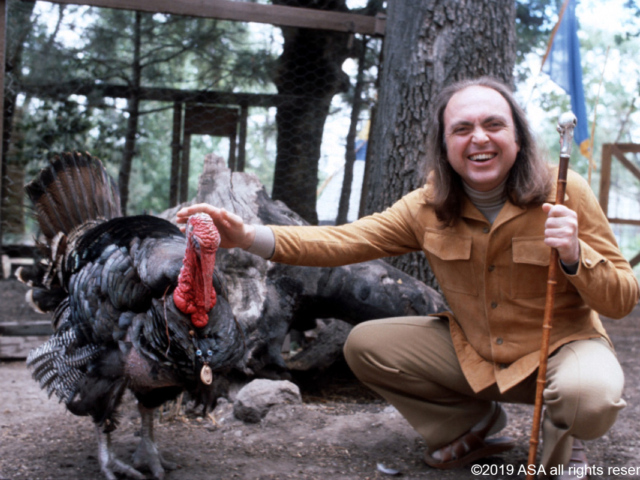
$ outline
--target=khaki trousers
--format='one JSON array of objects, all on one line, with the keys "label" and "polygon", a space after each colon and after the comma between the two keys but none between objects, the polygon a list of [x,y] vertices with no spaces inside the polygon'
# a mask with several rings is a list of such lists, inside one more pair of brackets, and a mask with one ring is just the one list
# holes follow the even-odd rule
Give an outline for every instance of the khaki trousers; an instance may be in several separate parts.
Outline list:
[{"label": "khaki trousers", "polygon": [[[453,347],[447,320],[433,317],[402,317],[367,322],[357,325],[350,334],[344,348],[346,360],[357,377],[398,409],[417,432],[423,436],[431,453],[444,446],[467,432],[489,413],[493,402],[534,404],[537,371],[522,382],[502,394],[496,384],[480,392],[474,393],[463,374]],[[577,341],[565,345],[549,358],[547,382],[544,392],[545,414],[543,421],[542,464],[548,472],[552,466],[566,465],[569,461],[574,437],[583,440],[595,439],[605,434],[614,423],[618,413],[626,404],[621,398],[624,381],[623,372],[613,351],[604,338]]]}]

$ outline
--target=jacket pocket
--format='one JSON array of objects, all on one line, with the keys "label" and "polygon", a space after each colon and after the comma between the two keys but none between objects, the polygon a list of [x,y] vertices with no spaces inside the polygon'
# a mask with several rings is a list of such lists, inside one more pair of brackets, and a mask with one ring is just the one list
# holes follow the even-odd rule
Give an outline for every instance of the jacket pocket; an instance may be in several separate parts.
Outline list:
[{"label": "jacket pocket", "polygon": [[[549,265],[550,261],[551,248],[544,243],[544,235],[534,237],[513,237],[512,242],[512,271],[511,286],[513,298],[530,298],[546,296]],[[567,288],[567,279],[558,265],[556,292],[564,292]]]},{"label": "jacket pocket", "polygon": [[478,294],[476,278],[471,260],[472,242],[472,237],[468,236],[454,235],[426,228],[424,236],[423,246],[430,265],[442,289],[474,296]]}]

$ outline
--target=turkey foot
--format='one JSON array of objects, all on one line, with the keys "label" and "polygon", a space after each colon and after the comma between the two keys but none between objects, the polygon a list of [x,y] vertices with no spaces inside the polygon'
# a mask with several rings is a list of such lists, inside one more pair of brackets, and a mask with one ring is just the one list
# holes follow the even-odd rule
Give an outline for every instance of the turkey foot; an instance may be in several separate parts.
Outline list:
[{"label": "turkey foot", "polygon": [[108,480],[118,480],[114,473],[119,473],[135,479],[142,480],[146,478],[144,475],[132,467],[117,459],[112,451],[110,433],[105,433],[99,425],[96,425],[96,430],[98,442],[98,456],[100,467],[102,472]]},{"label": "turkey foot", "polygon": [[164,479],[165,474],[165,470],[174,470],[179,467],[176,463],[165,460],[160,453],[157,447],[154,436],[153,427],[153,409],[148,409],[138,402],[138,407],[141,417],[141,440],[133,456],[133,460],[135,468],[147,467],[152,473],[154,477],[160,480]]}]

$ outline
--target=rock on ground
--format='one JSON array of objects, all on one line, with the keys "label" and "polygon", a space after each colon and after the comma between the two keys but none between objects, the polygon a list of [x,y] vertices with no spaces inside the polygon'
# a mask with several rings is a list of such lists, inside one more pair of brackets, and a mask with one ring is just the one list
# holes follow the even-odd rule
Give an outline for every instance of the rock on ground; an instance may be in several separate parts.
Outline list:
[{"label": "rock on ground", "polygon": [[300,404],[302,401],[299,388],[293,383],[289,381],[276,381],[264,379],[257,379],[250,382],[238,392],[234,405],[234,415],[239,419],[245,422],[252,423],[258,423],[268,412],[273,407],[277,405],[290,404]]}]

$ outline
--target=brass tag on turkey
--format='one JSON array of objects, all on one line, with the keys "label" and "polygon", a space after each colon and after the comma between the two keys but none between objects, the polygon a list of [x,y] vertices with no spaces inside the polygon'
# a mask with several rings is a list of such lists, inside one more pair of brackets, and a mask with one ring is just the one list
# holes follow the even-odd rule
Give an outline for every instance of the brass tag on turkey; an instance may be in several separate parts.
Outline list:
[{"label": "brass tag on turkey", "polygon": [[201,370],[200,376],[201,380],[204,384],[209,385],[211,384],[213,379],[212,372],[211,368],[208,365],[204,365]]}]

